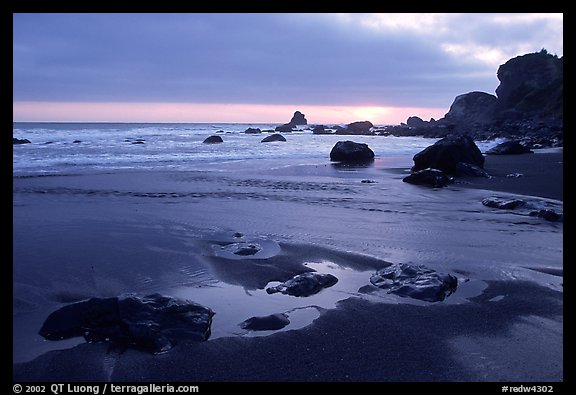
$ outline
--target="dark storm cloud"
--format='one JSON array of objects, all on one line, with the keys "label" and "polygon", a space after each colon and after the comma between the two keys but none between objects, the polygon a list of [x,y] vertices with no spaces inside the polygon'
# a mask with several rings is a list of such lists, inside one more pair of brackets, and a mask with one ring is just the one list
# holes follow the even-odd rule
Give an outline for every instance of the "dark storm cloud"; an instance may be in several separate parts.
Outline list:
[{"label": "dark storm cloud", "polygon": [[[472,15],[455,15],[448,17],[461,30],[455,31],[439,26],[437,30],[371,28],[362,23],[362,16],[349,17],[344,22],[334,15],[251,14],[14,14],[14,70],[13,93],[15,101],[106,101],[252,103],[282,104],[296,102],[305,104],[348,105],[445,106],[458,94],[473,90],[493,92],[497,85],[495,65],[470,60],[468,54],[459,57],[442,50],[441,44],[464,38],[463,44],[470,46],[473,37],[480,36],[482,42],[491,43],[486,20]],[[509,37],[521,36],[524,29],[502,24]],[[502,41],[502,30],[496,40]]]}]

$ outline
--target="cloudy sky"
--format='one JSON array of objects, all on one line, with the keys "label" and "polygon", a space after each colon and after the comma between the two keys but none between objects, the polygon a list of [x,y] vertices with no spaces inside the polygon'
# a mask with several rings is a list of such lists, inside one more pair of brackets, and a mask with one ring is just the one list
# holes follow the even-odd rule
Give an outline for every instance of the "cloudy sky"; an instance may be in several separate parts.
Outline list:
[{"label": "cloudy sky", "polygon": [[496,77],[498,66],[513,57],[544,49],[563,57],[563,15],[558,14],[299,14],[276,13],[272,14],[13,14],[13,112],[15,121],[262,122],[287,122],[296,109],[304,112],[310,123],[343,123],[367,119],[376,124],[398,124],[411,115],[440,118],[447,112],[456,95],[472,91],[494,93],[499,83]]}]

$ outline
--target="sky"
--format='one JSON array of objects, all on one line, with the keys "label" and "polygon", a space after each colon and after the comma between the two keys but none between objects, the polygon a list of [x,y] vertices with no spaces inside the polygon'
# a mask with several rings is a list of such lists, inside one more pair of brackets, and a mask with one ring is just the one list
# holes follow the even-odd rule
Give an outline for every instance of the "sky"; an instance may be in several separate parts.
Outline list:
[{"label": "sky", "polygon": [[445,115],[456,96],[473,90],[494,94],[499,82],[496,76],[498,67],[513,57],[546,49],[549,53],[563,56],[563,14],[498,13],[404,14],[275,13],[159,14],[25,14],[13,14],[13,121],[92,122],[216,122],[287,123],[297,109],[304,113],[310,124],[339,123],[368,120],[376,124],[399,124],[411,116],[439,119]]}]

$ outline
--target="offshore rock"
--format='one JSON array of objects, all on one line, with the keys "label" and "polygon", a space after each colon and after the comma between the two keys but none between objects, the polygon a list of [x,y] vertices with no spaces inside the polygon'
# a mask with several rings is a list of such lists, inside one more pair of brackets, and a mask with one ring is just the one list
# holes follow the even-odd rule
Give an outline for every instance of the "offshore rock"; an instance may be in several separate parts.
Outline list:
[{"label": "offshore rock", "polygon": [[253,128],[249,127],[243,132],[246,134],[258,134],[262,133],[261,129],[259,128]]},{"label": "offshore rock", "polygon": [[370,130],[374,125],[369,121],[357,121],[349,124],[344,128],[337,129],[335,134],[352,135],[371,135],[375,134]]},{"label": "offshore rock", "polygon": [[443,301],[449,295],[456,291],[458,281],[456,277],[449,274],[442,274],[437,272],[422,265],[394,264],[385,268],[379,270],[371,276],[370,281],[375,286],[402,297],[409,297],[420,300],[431,302]]},{"label": "offshore rock", "polygon": [[275,129],[276,132],[292,132],[299,125],[307,125],[307,121],[304,114],[299,111],[296,111],[291,119],[288,123],[278,126]]},{"label": "offshore rock", "polygon": [[294,125],[307,125],[307,119],[306,119],[304,114],[299,111],[295,111],[295,112],[289,123],[289,124]]},{"label": "offshore rock", "polygon": [[325,274],[314,272],[308,272],[296,276],[289,280],[277,286],[267,288],[266,291],[268,294],[281,293],[293,296],[302,297],[310,296],[319,292],[323,289],[330,287],[337,283],[338,279],[334,276],[330,274]]},{"label": "offshore rock", "polygon": [[131,347],[155,353],[168,351],[180,340],[206,341],[210,335],[212,318],[214,313],[211,309],[189,301],[163,296],[159,294],[153,294],[140,298],[132,295],[108,298],[95,298],[67,305],[49,315],[38,334],[49,340],[60,340],[79,336],[83,336],[87,342],[100,342],[105,341],[125,347]]}]

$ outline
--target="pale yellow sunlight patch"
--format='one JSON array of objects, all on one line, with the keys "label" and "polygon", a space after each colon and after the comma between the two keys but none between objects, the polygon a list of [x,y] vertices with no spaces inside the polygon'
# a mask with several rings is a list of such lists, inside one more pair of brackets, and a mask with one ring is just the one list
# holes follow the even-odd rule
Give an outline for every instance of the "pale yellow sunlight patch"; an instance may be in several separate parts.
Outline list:
[{"label": "pale yellow sunlight patch", "polygon": [[437,119],[443,117],[448,110],[444,108],[383,107],[373,106],[346,106],[294,105],[230,104],[200,103],[110,103],[102,102],[94,103],[72,102],[13,102],[13,121],[44,122],[162,122],[189,123],[200,122],[227,123],[276,123],[280,124],[289,122],[294,112],[298,110],[305,114],[309,124],[345,124],[366,119],[376,125],[399,124],[406,121],[409,116],[418,116],[427,121],[431,117]]}]

